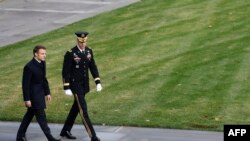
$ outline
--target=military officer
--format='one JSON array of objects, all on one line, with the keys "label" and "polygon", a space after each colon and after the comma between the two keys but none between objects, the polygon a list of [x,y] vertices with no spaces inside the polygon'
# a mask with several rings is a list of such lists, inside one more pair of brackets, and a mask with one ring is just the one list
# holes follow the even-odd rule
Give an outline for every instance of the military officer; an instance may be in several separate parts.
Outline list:
[{"label": "military officer", "polygon": [[48,101],[51,101],[51,98],[49,86],[46,76],[46,66],[45,62],[46,54],[46,49],[44,46],[38,45],[33,50],[33,52],[34,56],[32,60],[25,65],[23,72],[22,88],[23,90],[23,97],[26,108],[27,106],[27,111],[25,115],[24,116],[18,131],[16,140],[19,141],[27,141],[26,137],[25,136],[26,131],[33,117],[36,116],[37,121],[49,141],[60,141],[60,139],[55,139],[51,134],[50,128],[49,128],[47,124],[46,115],[44,110],[46,107],[45,98],[46,96]]},{"label": "military officer", "polygon": [[99,74],[94,58],[93,51],[87,45],[88,32],[76,32],[76,46],[66,52],[64,58],[62,74],[65,93],[67,95],[74,95],[74,102],[69,113],[64,125],[61,131],[60,135],[69,139],[76,139],[76,137],[71,134],[71,130],[78,113],[80,114],[82,121],[91,140],[92,141],[101,141],[97,136],[90,119],[88,115],[86,99],[85,101],[85,95],[90,91],[89,84],[89,69],[95,81],[97,91],[101,91],[102,89],[101,81],[99,75]]}]

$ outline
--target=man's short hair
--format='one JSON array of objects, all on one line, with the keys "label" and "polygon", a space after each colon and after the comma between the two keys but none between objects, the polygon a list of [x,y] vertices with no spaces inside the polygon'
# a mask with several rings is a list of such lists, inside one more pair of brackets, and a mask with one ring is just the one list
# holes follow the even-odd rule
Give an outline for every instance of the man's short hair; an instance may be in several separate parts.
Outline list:
[{"label": "man's short hair", "polygon": [[34,57],[36,52],[37,54],[39,50],[42,49],[46,50],[46,47],[45,47],[41,45],[38,45],[34,47],[33,52]]}]

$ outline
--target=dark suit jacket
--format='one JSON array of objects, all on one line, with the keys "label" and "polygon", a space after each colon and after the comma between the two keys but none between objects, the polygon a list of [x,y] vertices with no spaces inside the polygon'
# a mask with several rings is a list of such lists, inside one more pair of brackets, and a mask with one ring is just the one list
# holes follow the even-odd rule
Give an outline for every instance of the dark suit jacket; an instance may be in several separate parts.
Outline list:
[{"label": "dark suit jacket", "polygon": [[43,60],[40,64],[37,60],[33,59],[25,65],[23,72],[23,78],[22,82],[23,94],[24,101],[28,101],[30,100],[32,105],[31,109],[44,109],[46,108],[45,97],[46,95],[50,94],[50,91],[48,82],[46,76],[46,64]]}]

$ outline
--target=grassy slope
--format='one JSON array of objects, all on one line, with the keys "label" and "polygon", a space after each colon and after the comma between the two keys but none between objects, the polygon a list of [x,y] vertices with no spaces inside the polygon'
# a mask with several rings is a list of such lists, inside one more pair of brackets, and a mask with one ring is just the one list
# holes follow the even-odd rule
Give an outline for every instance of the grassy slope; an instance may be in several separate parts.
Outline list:
[{"label": "grassy slope", "polygon": [[61,69],[64,52],[74,45],[74,32],[82,29],[90,31],[89,45],[94,49],[96,60],[100,70],[104,89],[101,95],[96,94],[93,81],[91,85],[92,90],[87,97],[89,104],[89,110],[93,123],[98,124],[140,126],[212,130],[222,130],[225,123],[249,123],[249,90],[249,76],[250,68],[248,64],[250,60],[249,33],[250,26],[249,22],[250,2],[246,0],[238,1],[216,0],[205,1],[193,0],[180,1],[170,0],[143,0],[138,3],[130,6],[81,21],[60,29],[4,48],[0,48],[0,62],[5,62],[0,64],[0,120],[20,120],[25,110],[22,103],[21,84],[22,66],[32,58],[32,48],[37,44],[42,44],[48,47],[47,69],[51,90],[54,98],[52,103],[48,103],[47,114],[50,122],[63,122],[72,102],[72,97],[65,97],[62,90],[61,75]]}]

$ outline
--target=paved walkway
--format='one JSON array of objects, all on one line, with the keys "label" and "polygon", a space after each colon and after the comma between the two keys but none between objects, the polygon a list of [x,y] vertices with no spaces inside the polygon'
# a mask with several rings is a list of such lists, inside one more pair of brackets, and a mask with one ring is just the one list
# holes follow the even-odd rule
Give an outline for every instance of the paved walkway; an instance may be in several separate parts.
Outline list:
[{"label": "paved walkway", "polygon": [[[195,131],[193,130],[183,130],[169,129],[147,128],[126,127],[120,126],[95,126],[96,131],[98,136],[100,137],[102,141],[223,141],[223,133],[221,132]],[[15,141],[16,133],[20,124],[19,122],[0,122],[0,141]],[[46,141],[45,136],[37,123],[32,123],[29,127],[26,134],[28,141]],[[75,141],[90,141],[90,140],[85,129],[82,125],[75,125],[72,130],[72,134],[76,136],[78,140],[74,140]],[[52,133],[55,137],[59,137],[60,131],[63,125],[61,124],[48,124],[51,129]],[[72,140],[62,139],[62,141],[73,141]]]},{"label": "paved walkway", "polygon": [[80,20],[86,18],[96,15],[100,13],[108,11],[125,6],[138,1],[139,0],[0,0],[0,47],[26,39],[42,33],[45,33],[54,29],[56,29],[75,22]]}]

